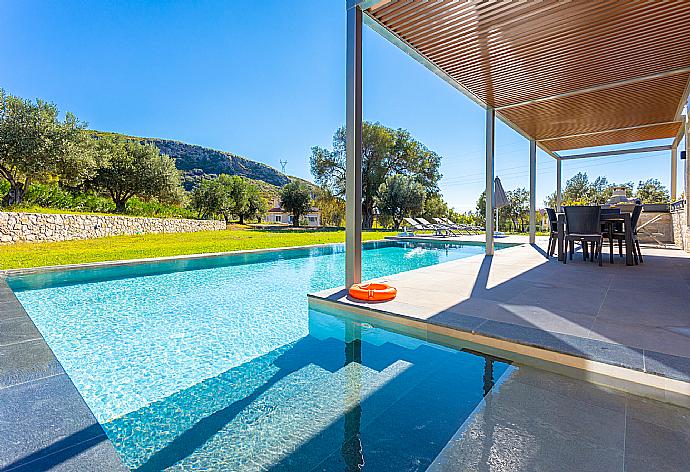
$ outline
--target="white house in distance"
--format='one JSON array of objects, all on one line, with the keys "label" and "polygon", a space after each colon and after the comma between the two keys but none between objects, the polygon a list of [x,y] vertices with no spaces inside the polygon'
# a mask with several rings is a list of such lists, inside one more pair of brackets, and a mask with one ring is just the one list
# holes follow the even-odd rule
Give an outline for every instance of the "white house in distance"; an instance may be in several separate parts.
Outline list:
[{"label": "white house in distance", "polygon": [[[293,219],[293,215],[281,207],[280,202],[280,198],[275,198],[273,199],[271,207],[264,216],[264,222],[275,224],[279,224],[292,225]],[[312,210],[302,217],[307,220],[307,226],[312,227],[316,227],[321,226],[321,213],[320,209],[316,207],[312,207]]]}]

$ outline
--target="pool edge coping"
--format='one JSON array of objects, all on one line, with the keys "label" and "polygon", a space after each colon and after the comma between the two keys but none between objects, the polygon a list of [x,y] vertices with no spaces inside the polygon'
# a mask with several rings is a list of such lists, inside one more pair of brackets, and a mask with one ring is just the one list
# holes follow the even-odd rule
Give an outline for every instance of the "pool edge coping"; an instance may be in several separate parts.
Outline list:
[{"label": "pool edge coping", "polygon": [[[190,259],[199,259],[237,255],[246,254],[256,254],[324,247],[344,244],[344,242],[336,242],[334,243],[321,243],[298,246],[285,246],[269,248],[245,249],[230,251],[207,253],[184,254],[171,256],[164,256],[149,258],[129,259],[105,261],[70,264],[24,268],[10,269],[4,269],[0,270],[0,278],[50,272],[111,267],[130,266],[152,263],[165,262]],[[362,244],[378,242],[387,242],[392,241],[385,238],[365,241]]]}]

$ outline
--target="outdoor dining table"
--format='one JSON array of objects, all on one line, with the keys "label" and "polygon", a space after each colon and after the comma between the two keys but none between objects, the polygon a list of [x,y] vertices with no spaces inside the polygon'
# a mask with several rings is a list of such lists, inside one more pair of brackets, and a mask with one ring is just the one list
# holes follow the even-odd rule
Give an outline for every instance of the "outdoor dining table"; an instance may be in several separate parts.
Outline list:
[{"label": "outdoor dining table", "polygon": [[[609,224],[609,230],[611,230],[614,223],[618,222],[623,224],[625,239],[626,263],[629,266],[634,265],[634,259],[632,250],[633,244],[633,240],[631,220],[631,212],[621,212],[619,213],[602,213],[600,216],[600,222]],[[563,261],[566,256],[565,239],[565,213],[559,212],[557,215],[557,242],[558,260]]]}]

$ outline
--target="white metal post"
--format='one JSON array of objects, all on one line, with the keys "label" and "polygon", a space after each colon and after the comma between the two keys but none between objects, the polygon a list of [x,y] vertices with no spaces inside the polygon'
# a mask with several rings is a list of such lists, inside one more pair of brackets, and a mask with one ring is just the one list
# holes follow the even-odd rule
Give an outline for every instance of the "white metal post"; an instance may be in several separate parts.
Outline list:
[{"label": "white metal post", "polygon": [[690,120],[687,115],[690,114],[690,107],[686,108],[685,127],[685,147],[686,153],[684,173],[684,188],[686,220],[686,232],[688,227],[690,227],[690,192],[689,194],[690,186],[690,143],[689,145],[690,137]]},{"label": "white metal post", "polygon": [[362,11],[357,5],[348,8],[347,15],[346,113],[346,287],[361,282],[362,236],[362,177],[361,172],[362,160]]},{"label": "white metal post", "polygon": [[485,219],[486,241],[485,253],[488,255],[493,255],[494,251],[493,205],[494,197],[494,130],[495,112],[492,107],[487,107],[486,112],[486,145],[485,152],[486,166],[485,170],[486,184],[486,200]]},{"label": "white metal post", "polygon": [[531,138],[530,143],[530,189],[529,212],[529,243],[534,244],[536,240],[536,159],[537,149],[535,140]]},{"label": "white metal post", "polygon": [[670,186],[671,194],[671,200],[672,202],[676,201],[677,197],[677,147],[673,146],[671,150],[671,182]]},{"label": "white metal post", "polygon": [[557,159],[556,163],[557,167],[556,172],[556,211],[562,211],[562,163],[561,159]]}]

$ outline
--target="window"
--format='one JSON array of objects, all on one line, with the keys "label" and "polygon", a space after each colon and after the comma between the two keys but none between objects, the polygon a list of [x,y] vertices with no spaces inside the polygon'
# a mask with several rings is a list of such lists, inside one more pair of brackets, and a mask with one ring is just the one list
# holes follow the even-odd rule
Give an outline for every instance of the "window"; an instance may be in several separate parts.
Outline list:
[{"label": "window", "polygon": [[313,223],[317,221],[317,218],[314,216],[309,216],[308,218],[309,222],[313,222]]},{"label": "window", "polygon": [[281,215],[275,215],[275,222],[282,222],[282,218]]}]

